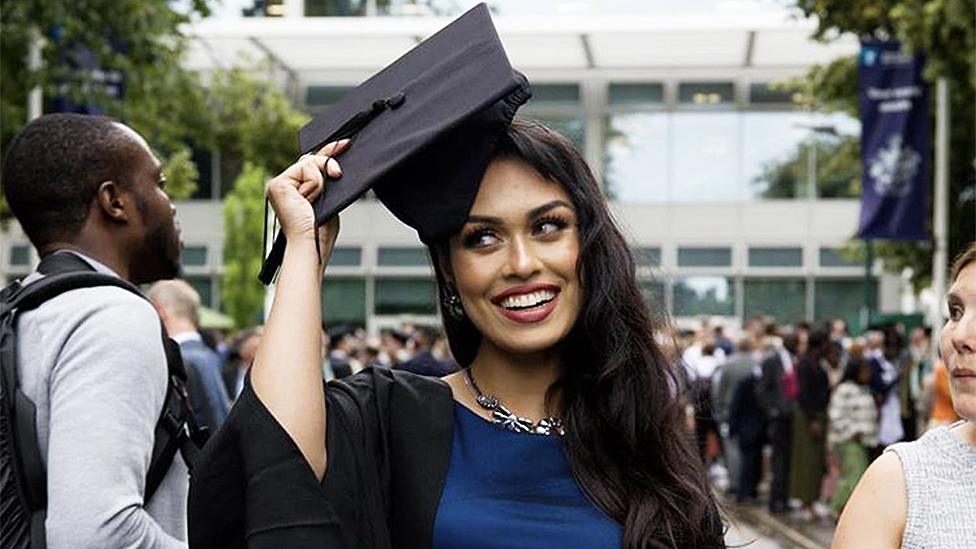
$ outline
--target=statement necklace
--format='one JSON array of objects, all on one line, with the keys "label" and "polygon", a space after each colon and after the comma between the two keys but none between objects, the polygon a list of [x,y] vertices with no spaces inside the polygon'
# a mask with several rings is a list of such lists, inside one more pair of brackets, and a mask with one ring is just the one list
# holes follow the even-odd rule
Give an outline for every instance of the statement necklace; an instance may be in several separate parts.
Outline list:
[{"label": "statement necklace", "polygon": [[542,418],[539,422],[535,423],[526,418],[518,416],[501,404],[496,396],[483,393],[478,386],[469,367],[465,371],[465,378],[466,384],[471,390],[478,404],[491,413],[491,421],[507,429],[515,432],[549,436],[554,435],[564,436],[565,432],[560,418],[550,416]]}]

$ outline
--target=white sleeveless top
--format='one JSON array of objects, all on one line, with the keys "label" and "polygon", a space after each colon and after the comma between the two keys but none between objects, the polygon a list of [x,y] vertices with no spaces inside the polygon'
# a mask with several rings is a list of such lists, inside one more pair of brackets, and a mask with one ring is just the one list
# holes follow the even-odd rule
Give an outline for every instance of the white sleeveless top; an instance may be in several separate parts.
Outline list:
[{"label": "white sleeveless top", "polygon": [[948,427],[942,426],[925,433],[918,441],[894,444],[885,450],[893,452],[899,457],[903,467],[907,496],[907,516],[902,542],[902,549],[921,549],[976,548],[976,448],[949,431],[961,422]]}]

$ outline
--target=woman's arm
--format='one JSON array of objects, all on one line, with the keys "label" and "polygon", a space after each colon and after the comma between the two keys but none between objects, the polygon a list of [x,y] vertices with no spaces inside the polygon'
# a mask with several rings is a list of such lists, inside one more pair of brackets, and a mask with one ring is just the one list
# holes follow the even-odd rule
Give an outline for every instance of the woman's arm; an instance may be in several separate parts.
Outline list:
[{"label": "woman's arm", "polygon": [[833,549],[895,549],[900,548],[907,515],[907,498],[901,460],[892,452],[887,452],[877,459],[867,470],[855,489],[844,509],[837,526],[831,547]]},{"label": "woman's arm", "polygon": [[[338,217],[317,232],[311,202],[322,192],[324,184],[323,169],[334,179],[341,176],[341,170],[332,156],[340,153],[349,145],[346,141],[327,145],[317,155],[307,155],[269,182],[266,192],[281,223],[287,242],[271,310],[251,370],[251,381],[255,393],[298,446],[318,479],[323,478],[326,466],[324,389],[321,368],[321,276],[338,232]],[[320,238],[321,262],[316,252],[316,237]]]}]

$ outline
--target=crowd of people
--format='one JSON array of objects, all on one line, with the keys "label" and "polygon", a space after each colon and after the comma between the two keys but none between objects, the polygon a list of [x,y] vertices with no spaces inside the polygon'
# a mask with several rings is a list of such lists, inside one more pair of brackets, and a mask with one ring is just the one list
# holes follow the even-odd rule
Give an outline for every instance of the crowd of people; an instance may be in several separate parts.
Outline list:
[{"label": "crowd of people", "polygon": [[[187,389],[197,418],[213,431],[219,428],[231,405],[243,388],[245,376],[260,342],[264,326],[258,325],[235,331],[201,328],[196,322],[200,301],[198,293],[186,282],[178,279],[158,282],[147,293],[159,312],[171,337],[180,344],[188,376]],[[344,324],[322,328],[322,376],[324,381],[349,377],[368,367],[395,369],[428,376],[442,377],[458,370],[442,330],[436,326],[403,323],[396,327],[383,329],[371,336],[364,327]]]},{"label": "crowd of people", "polygon": [[748,319],[737,333],[729,336],[721,324],[703,321],[698,329],[681,332],[676,339],[677,357],[685,367],[690,386],[689,403],[701,455],[716,486],[728,492],[739,503],[757,503],[764,479],[768,494],[765,503],[772,512],[793,511],[806,520],[837,518],[869,463],[892,443],[914,440],[930,428],[958,421],[949,392],[949,379],[944,363],[932,363],[931,330],[917,326],[907,333],[902,325],[877,326],[858,337],[852,337],[845,322],[839,319],[814,325],[804,322],[778,326],[773,319],[759,316]]}]

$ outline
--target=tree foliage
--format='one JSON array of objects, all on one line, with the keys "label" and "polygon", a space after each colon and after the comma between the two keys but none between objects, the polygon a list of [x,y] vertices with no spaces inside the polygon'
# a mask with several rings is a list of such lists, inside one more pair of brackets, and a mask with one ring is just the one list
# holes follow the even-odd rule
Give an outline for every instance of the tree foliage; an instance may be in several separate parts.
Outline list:
[{"label": "tree foliage", "polygon": [[[188,139],[202,128],[192,113],[202,111],[203,90],[194,74],[182,69],[180,62],[185,43],[179,31],[180,25],[209,14],[208,0],[171,1],[165,0],[1,0],[0,5],[0,134],[0,148],[5,149],[10,140],[27,122],[27,103],[29,90],[40,85],[45,98],[63,97],[79,104],[96,105],[107,114],[122,120],[144,135],[163,160],[172,166],[181,163],[189,153]],[[75,67],[71,60],[81,50],[90,52],[103,71],[116,71],[124,75],[124,94],[120,99],[109,96],[99,78],[101,73]],[[194,175],[194,170],[180,169],[173,172],[173,188],[191,192],[195,181],[179,181],[174,178]],[[41,43],[41,65],[33,68],[28,66],[27,57],[31,43]]]},{"label": "tree foliage", "polygon": [[225,310],[234,320],[237,327],[242,328],[256,323],[263,307],[264,288],[256,277],[262,264],[261,245],[264,235],[264,185],[270,174],[264,168],[250,162],[245,162],[243,170],[234,183],[233,189],[224,199],[223,212],[225,232],[224,251],[224,271],[221,287],[221,300]]},{"label": "tree foliage", "polygon": [[816,147],[816,195],[821,198],[840,198],[860,195],[861,185],[859,167],[859,143],[857,138],[846,136],[818,138],[799,144],[784,158],[767,163],[752,183],[759,188],[761,196],[767,199],[788,199],[805,197],[808,193],[809,169],[808,160],[812,147]]},{"label": "tree foliage", "polygon": [[256,79],[243,69],[232,69],[214,74],[209,90],[209,114],[212,118],[213,146],[221,152],[222,179],[235,181],[223,204],[224,224],[224,273],[221,289],[221,302],[238,327],[245,327],[257,321],[263,308],[265,289],[256,278],[262,263],[261,246],[264,236],[264,185],[270,174],[279,173],[296,159],[298,131],[307,120],[307,116],[293,108],[287,97],[267,83]]},{"label": "tree foliage", "polygon": [[[261,225],[263,221],[263,187],[267,174],[279,172],[296,158],[296,135],[306,119],[274,85],[257,76],[266,68],[261,62],[252,63],[249,70],[241,68],[219,70],[204,76],[182,68],[181,61],[187,43],[179,27],[209,13],[207,0],[0,0],[0,55],[0,145],[4,150],[10,139],[27,123],[27,95],[34,86],[41,86],[45,99],[60,96],[80,105],[94,106],[126,123],[143,135],[161,158],[167,178],[167,190],[174,199],[191,197],[196,188],[200,170],[193,160],[193,149],[219,153],[222,181],[228,184],[220,193],[229,193],[224,206],[225,235],[224,262],[226,275],[220,289],[224,304],[240,327],[252,323],[261,310],[265,289],[255,280],[260,264]],[[74,69],[70,57],[79,50],[91,51],[100,69],[124,74],[122,97],[110,96],[94,71]],[[43,64],[31,70],[26,61],[30,43],[41,36]]]},{"label": "tree foliage", "polygon": [[[951,112],[949,186],[949,252],[951,258],[976,237],[976,167],[974,161],[976,138],[973,123],[976,115],[976,0],[797,0],[795,5],[805,17],[818,19],[815,38],[828,41],[848,32],[864,39],[898,38],[910,50],[924,52],[927,58],[925,77],[930,83],[943,76],[949,83]],[[816,108],[842,111],[858,116],[856,57],[846,57],[811,69],[804,77],[788,84],[802,92],[805,102]],[[883,241],[876,244],[876,252],[889,270],[900,271],[909,267],[913,273],[912,283],[917,291],[931,283],[933,246],[931,242],[909,242]]]}]

